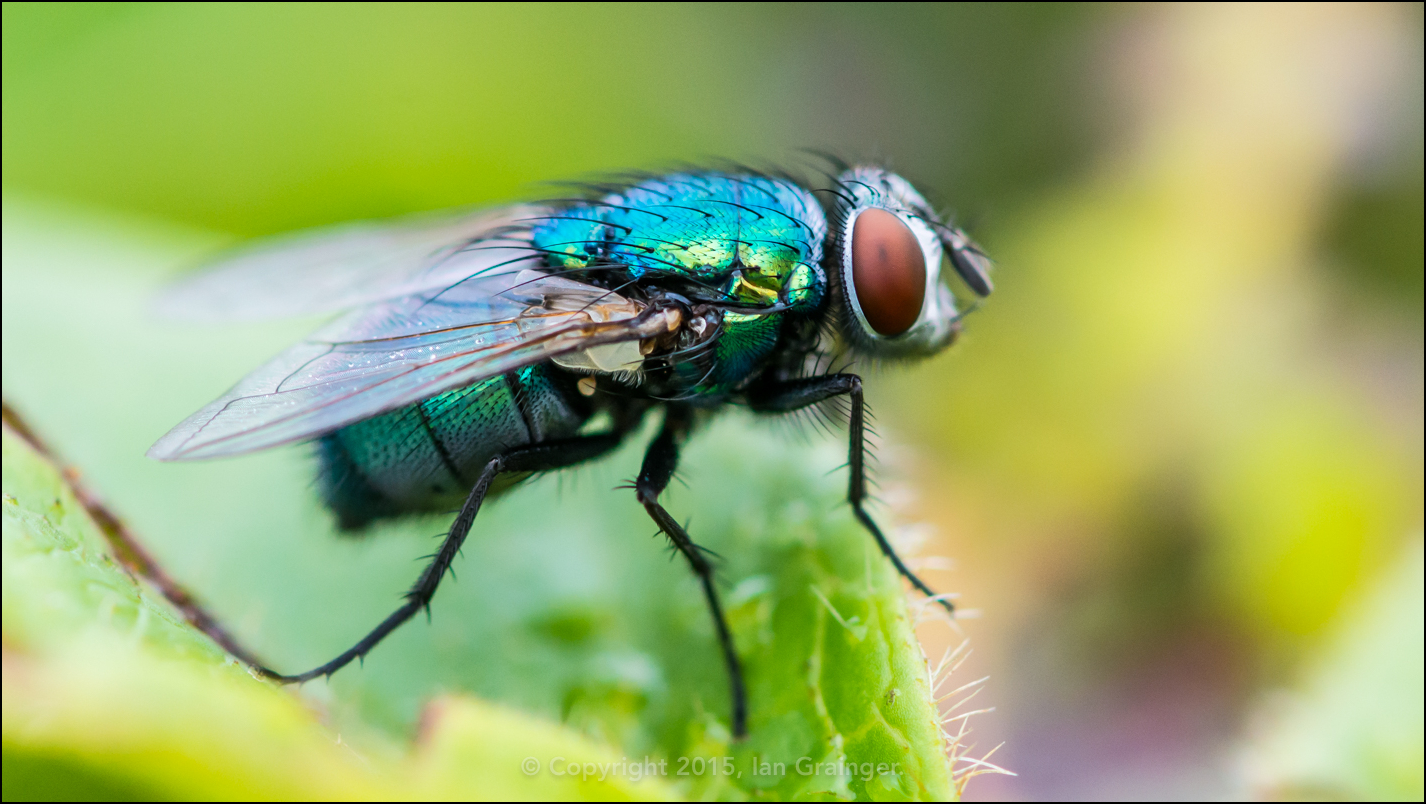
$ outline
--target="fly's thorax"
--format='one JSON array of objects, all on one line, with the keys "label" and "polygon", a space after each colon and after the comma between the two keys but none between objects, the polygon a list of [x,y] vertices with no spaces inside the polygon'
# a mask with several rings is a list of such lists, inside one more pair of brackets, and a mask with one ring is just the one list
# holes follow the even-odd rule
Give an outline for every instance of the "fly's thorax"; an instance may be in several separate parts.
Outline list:
[{"label": "fly's thorax", "polygon": [[642,180],[585,204],[576,204],[553,213],[532,227],[532,240],[554,270],[577,271],[613,290],[635,285],[651,298],[665,292],[681,299],[684,318],[675,334],[642,342],[598,347],[554,358],[558,365],[581,373],[608,373],[651,394],[713,399],[743,385],[765,366],[777,349],[787,316],[807,317],[824,306],[829,287],[822,259],[827,227],[825,212],[811,191],[791,181],[767,176],[711,172],[676,174]]},{"label": "fly's thorax", "polygon": [[741,388],[757,374],[779,347],[787,313],[741,312],[708,305],[697,305],[692,308],[686,324],[662,357],[662,373],[651,373],[664,379],[666,390],[676,395],[709,400],[721,398]]},{"label": "fly's thorax", "polygon": [[592,201],[553,211],[532,226],[532,241],[552,268],[586,272],[611,288],[624,281],[675,290],[696,301],[811,310],[822,302],[827,284],[821,265],[826,229],[825,213],[810,191],[790,181],[774,177],[710,172],[677,174],[647,179]]},{"label": "fly's thorax", "polygon": [[582,393],[593,395],[601,389],[620,389],[618,393],[635,392],[655,398],[681,398],[696,404],[722,398],[746,384],[779,346],[786,313],[739,312],[717,305],[694,303],[680,297],[679,303],[663,298],[654,303],[672,305],[661,312],[666,330],[653,337],[558,356],[552,361],[561,368],[586,376],[579,387]]}]

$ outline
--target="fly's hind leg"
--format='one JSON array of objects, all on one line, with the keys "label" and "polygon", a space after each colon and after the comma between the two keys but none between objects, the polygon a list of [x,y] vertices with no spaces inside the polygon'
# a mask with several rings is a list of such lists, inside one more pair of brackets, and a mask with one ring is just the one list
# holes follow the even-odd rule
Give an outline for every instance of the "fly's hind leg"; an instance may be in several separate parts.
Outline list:
[{"label": "fly's hind leg", "polygon": [[659,496],[669,483],[677,466],[679,446],[686,436],[690,422],[690,412],[687,408],[671,405],[666,408],[665,420],[659,434],[648,448],[635,486],[638,499],[653,520],[689,563],[700,581],[715,624],[729,677],[732,708],[732,730],[735,740],[746,736],[746,709],[745,690],[740,663],[722,609],[714,581],[714,569],[704,553],[658,501]]},{"label": "fly's hind leg", "polygon": [[950,613],[954,613],[954,605],[943,596],[937,594],[906,566],[864,507],[866,499],[865,434],[865,411],[861,379],[858,375],[842,373],[826,375],[765,386],[748,395],[750,406],[755,410],[767,412],[791,412],[840,395],[847,395],[851,400],[848,467],[850,472],[848,500],[858,521],[873,536],[881,550],[902,576],[921,592],[941,605]]},{"label": "fly's hind leg", "polygon": [[621,442],[622,432],[546,442],[512,449],[491,459],[482,470],[439,550],[416,582],[405,595],[405,603],[355,645],[331,661],[307,672],[295,675],[283,675],[260,666],[256,668],[263,675],[284,683],[303,682],[322,676],[329,676],[354,660],[363,657],[388,635],[422,609],[428,607],[440,583],[457,555],[496,476],[505,472],[537,472],[569,467],[599,456],[611,450]]}]

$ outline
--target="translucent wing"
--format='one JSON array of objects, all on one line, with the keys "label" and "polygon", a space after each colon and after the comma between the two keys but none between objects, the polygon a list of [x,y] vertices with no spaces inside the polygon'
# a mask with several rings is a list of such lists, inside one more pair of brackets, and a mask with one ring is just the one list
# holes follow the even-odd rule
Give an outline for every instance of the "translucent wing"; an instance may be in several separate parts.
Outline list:
[{"label": "translucent wing", "polygon": [[184,460],[228,456],[311,438],[374,415],[538,361],[578,352],[576,363],[586,363],[603,345],[640,340],[677,329],[679,318],[677,311],[651,308],[603,289],[530,270],[494,272],[466,278],[450,286],[392,299],[353,311],[278,356],[239,382],[233,389],[174,428],[150,449],[148,456],[163,460]]},{"label": "translucent wing", "polygon": [[464,210],[422,214],[392,221],[345,224],[292,235],[273,237],[236,251],[204,271],[169,288],[158,301],[161,312],[172,317],[205,321],[264,319],[311,313],[332,312],[448,286],[479,272],[503,269],[531,256],[528,236],[520,222],[549,213],[541,207],[516,206],[498,209]]}]

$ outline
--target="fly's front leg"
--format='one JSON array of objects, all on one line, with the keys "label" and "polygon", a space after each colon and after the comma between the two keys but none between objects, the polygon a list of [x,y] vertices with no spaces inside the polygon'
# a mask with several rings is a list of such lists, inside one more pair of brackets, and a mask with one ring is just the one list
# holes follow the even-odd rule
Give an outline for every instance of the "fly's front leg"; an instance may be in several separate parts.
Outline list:
[{"label": "fly's front leg", "polygon": [[638,499],[654,521],[687,560],[699,578],[716,627],[729,678],[732,707],[732,730],[735,740],[746,736],[746,708],[745,691],[741,668],[714,583],[714,570],[704,553],[658,501],[659,496],[669,483],[677,466],[679,446],[686,437],[691,417],[688,408],[670,405],[666,409],[665,420],[659,434],[648,448],[635,486]]},{"label": "fly's front leg", "polygon": [[865,412],[861,379],[858,375],[844,373],[797,380],[765,386],[748,395],[750,406],[755,410],[767,412],[791,412],[840,395],[848,395],[851,400],[849,446],[849,483],[848,498],[857,519],[874,538],[882,551],[892,562],[900,574],[921,592],[939,603],[949,612],[954,613],[953,604],[936,593],[907,567],[863,506],[866,499],[865,436]]},{"label": "fly's front leg", "polygon": [[354,646],[331,661],[308,672],[290,676],[277,673],[261,666],[255,668],[264,676],[284,683],[303,682],[322,676],[329,676],[352,661],[363,657],[383,639],[423,608],[429,609],[430,602],[468,535],[475,518],[496,476],[504,472],[539,472],[572,466],[610,451],[621,442],[622,432],[541,443],[513,449],[491,459],[483,469],[456,518],[440,549],[416,582],[405,595],[405,603]]}]

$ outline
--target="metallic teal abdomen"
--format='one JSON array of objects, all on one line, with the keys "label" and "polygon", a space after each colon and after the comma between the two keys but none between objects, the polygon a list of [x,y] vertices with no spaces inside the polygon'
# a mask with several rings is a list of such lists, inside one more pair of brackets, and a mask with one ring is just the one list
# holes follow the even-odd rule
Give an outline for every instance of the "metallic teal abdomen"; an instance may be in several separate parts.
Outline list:
[{"label": "metallic teal abdomen", "polygon": [[511,448],[574,435],[590,413],[574,387],[574,379],[549,365],[536,365],[492,378],[347,426],[316,441],[321,468],[319,490],[343,529],[361,528],[376,519],[423,511],[438,512],[458,509],[486,464],[496,455]]}]

